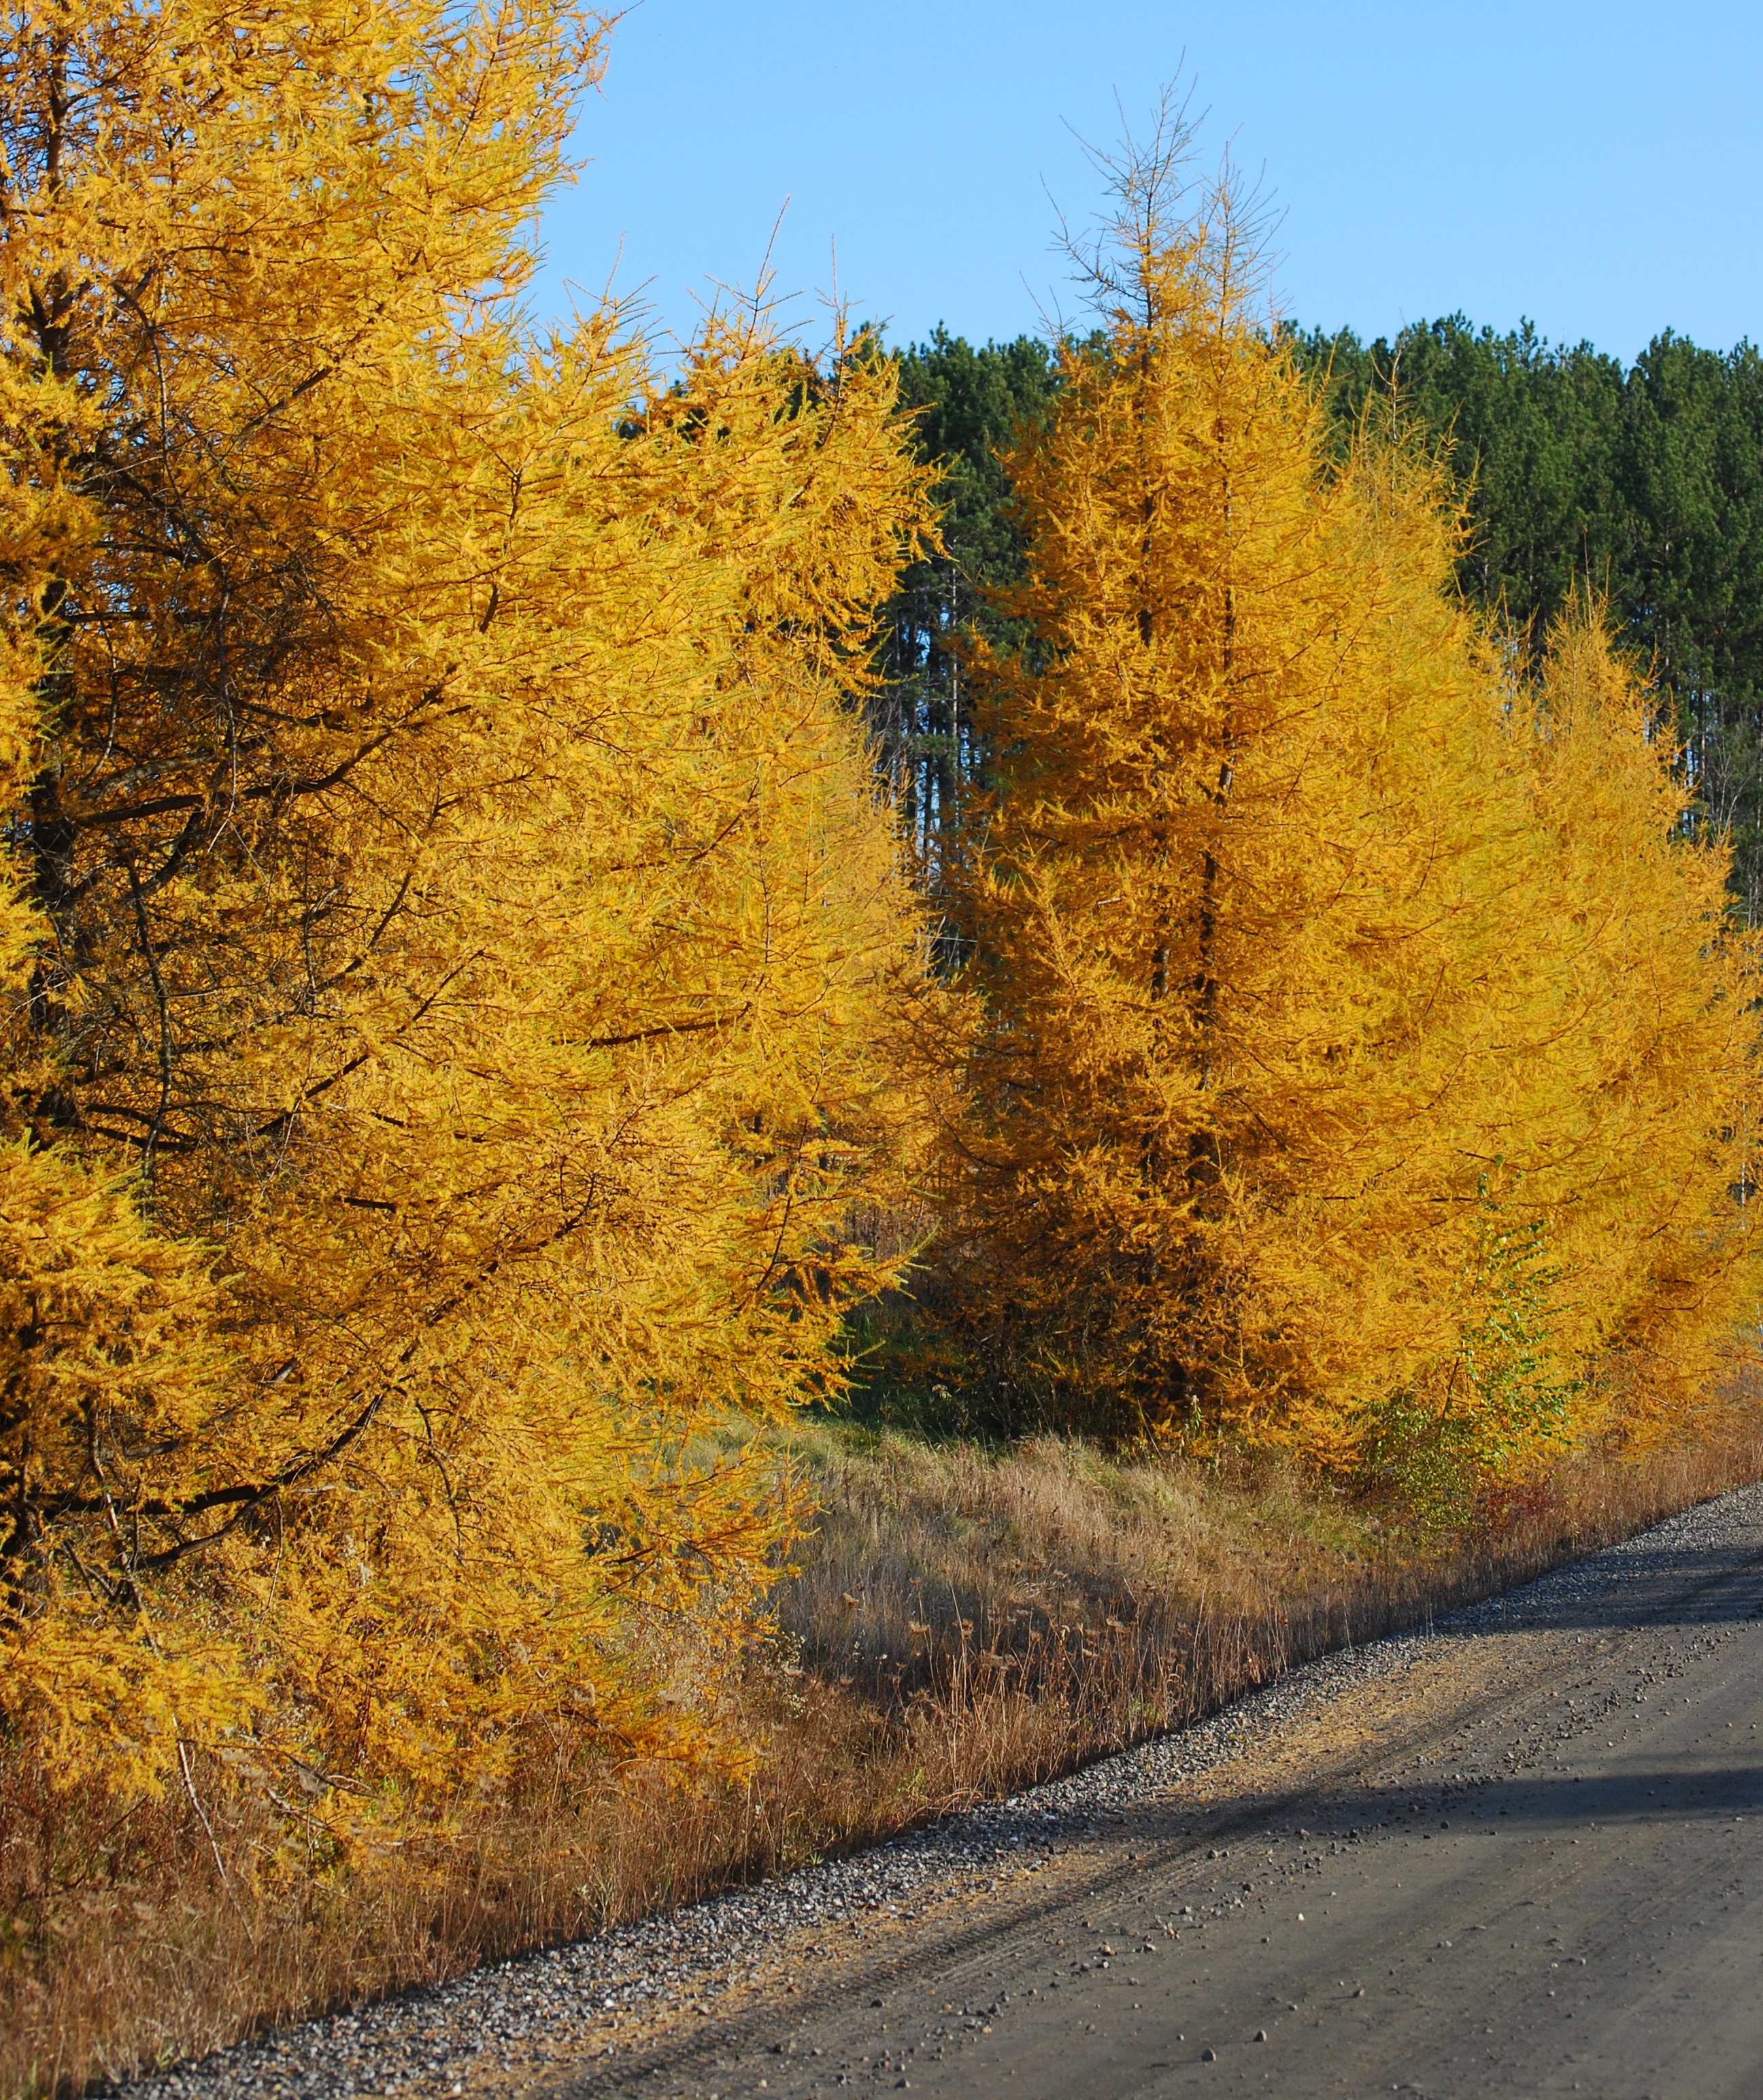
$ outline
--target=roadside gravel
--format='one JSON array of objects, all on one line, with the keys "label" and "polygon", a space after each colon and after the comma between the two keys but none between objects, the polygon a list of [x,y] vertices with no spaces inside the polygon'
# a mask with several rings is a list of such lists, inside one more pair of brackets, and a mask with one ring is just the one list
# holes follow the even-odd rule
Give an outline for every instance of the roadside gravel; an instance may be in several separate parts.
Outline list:
[{"label": "roadside gravel", "polygon": [[[1054,1783],[939,1822],[869,1852],[828,1862],[668,1915],[482,1970],[459,1981],[269,2035],[129,2085],[130,2100],[230,2100],[270,2096],[332,2100],[368,2094],[430,2095],[556,2085],[567,2074],[615,2077],[618,2062],[703,2020],[716,2027],[758,2002],[825,1985],[960,1918],[1031,1900],[1037,1875],[1064,1883],[1124,1842],[1130,1811],[1160,1799],[1171,1813],[1165,1842],[1204,1836],[1206,1804],[1229,1796],[1228,1774],[1294,1772],[1294,1745],[1312,1763],[1334,1715],[1362,1708],[1398,1725],[1407,1683],[1485,1635],[1519,1635],[1595,1617],[1602,1626],[1622,1623],[1629,1594],[1693,1577],[1699,1565],[1763,1544],[1763,1486],[1720,1498],[1517,1590],[1440,1618],[1434,1624],[1307,1665],[1198,1726],[1155,1740]],[[1541,1767],[1556,1754],[1541,1733],[1509,1749],[1504,1769],[1514,1775]],[[1227,1895],[1195,1910],[1220,1914],[1241,1903]],[[1342,1749],[1364,1740],[1364,1727],[1339,1738]]]}]

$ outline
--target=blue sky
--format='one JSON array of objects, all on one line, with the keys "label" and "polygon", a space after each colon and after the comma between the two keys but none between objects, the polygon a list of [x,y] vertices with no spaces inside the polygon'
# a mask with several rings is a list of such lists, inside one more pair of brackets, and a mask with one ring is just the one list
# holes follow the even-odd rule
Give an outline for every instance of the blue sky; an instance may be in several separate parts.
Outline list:
[{"label": "blue sky", "polygon": [[1503,329],[1529,315],[1546,334],[1630,355],[1665,326],[1721,348],[1763,330],[1763,6],[1488,0],[1476,7],[1272,0],[1175,6],[1152,0],[905,0],[850,9],[787,0],[641,0],[614,31],[605,83],[584,108],[576,146],[590,163],[545,215],[539,308],[562,311],[571,285],[643,293],[663,328],[686,329],[711,280],[751,285],[782,211],[771,261],[809,336],[825,332],[819,296],[837,283],[857,313],[885,320],[893,340],[921,338],[938,320],[976,340],[1038,329],[1041,308],[1072,298],[1051,243],[1054,199],[1077,221],[1095,209],[1099,188],[1073,133],[1106,143],[1119,132],[1115,95],[1137,123],[1178,68],[1195,82],[1207,155],[1228,149],[1282,214],[1274,239],[1279,302],[1294,319],[1376,333],[1458,308]]}]

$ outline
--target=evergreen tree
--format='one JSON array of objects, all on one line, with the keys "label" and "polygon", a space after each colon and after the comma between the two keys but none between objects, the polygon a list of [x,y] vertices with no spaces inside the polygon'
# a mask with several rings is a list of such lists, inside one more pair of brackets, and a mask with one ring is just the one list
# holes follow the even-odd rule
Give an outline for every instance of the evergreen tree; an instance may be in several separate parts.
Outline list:
[{"label": "evergreen tree", "polygon": [[1619,363],[1585,344],[1558,350],[1539,338],[1528,324],[1506,337],[1474,329],[1460,315],[1406,329],[1395,342],[1363,345],[1348,332],[1286,337],[1300,368],[1324,378],[1338,448],[1349,449],[1369,405],[1395,401],[1399,420],[1417,425],[1439,451],[1465,495],[1470,528],[1457,567],[1465,592],[1537,642],[1587,585],[1604,589],[1623,508],[1616,484],[1615,435],[1621,421],[1624,376]]},{"label": "evergreen tree", "polygon": [[1620,514],[1609,587],[1614,610],[1673,705],[1702,818],[1733,840],[1736,887],[1750,924],[1763,924],[1763,358],[1748,343],[1726,355],[1699,349],[1668,333],[1651,342],[1627,376],[1615,466]]},{"label": "evergreen tree", "polygon": [[972,712],[965,702],[961,648],[967,634],[994,629],[994,593],[1020,574],[1021,551],[1002,457],[1022,428],[1041,412],[1057,380],[1057,366],[1049,347],[1031,337],[976,349],[938,327],[928,344],[913,346],[897,358],[901,406],[912,412],[916,454],[934,474],[930,493],[939,513],[940,544],[909,563],[887,608],[882,684],[871,706],[895,807],[932,891],[941,881],[946,840],[956,829],[962,793],[984,767]]},{"label": "evergreen tree", "polygon": [[1655,679],[1677,730],[1699,820],[1731,840],[1735,900],[1751,924],[1763,920],[1763,362],[1748,343],[1726,355],[1701,350],[1668,333],[1655,338],[1630,368],[1586,346],[1549,346],[1527,325],[1506,336],[1472,328],[1460,314],[1366,346],[1348,332],[1287,336],[1299,364],[1324,385],[1339,450],[1349,448],[1369,404],[1424,435],[1463,489],[1470,529],[1457,568],[1461,587],[1475,602],[1505,620],[1533,654],[1553,622],[1586,589],[1607,602],[1618,632]]}]

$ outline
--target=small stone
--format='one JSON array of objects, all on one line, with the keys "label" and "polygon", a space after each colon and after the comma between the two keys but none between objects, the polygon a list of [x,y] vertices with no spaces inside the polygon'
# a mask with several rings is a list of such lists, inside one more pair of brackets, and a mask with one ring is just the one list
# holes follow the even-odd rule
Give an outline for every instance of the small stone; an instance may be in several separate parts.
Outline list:
[{"label": "small stone", "polygon": [[1216,2061],[1216,2051],[1209,2046],[1202,2049],[1201,2061],[1209,2062]]},{"label": "small stone", "polygon": [[1266,2029],[1257,2030],[1254,2040],[1258,2043],[1265,2043],[1268,2038]]}]

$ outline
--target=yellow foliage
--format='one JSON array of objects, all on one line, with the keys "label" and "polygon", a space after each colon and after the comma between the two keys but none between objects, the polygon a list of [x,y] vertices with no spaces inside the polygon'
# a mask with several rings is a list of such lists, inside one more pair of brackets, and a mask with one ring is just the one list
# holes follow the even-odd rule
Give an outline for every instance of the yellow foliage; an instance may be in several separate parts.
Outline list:
[{"label": "yellow foliage", "polygon": [[1748,1220],[1751,942],[1723,920],[1724,851],[1694,838],[1646,695],[1588,620],[1558,635],[1538,690],[1450,591],[1457,525],[1427,461],[1367,435],[1345,470],[1329,471],[1317,401],[1252,320],[1241,219],[1224,191],[1172,226],[1169,141],[1117,170],[1121,216],[1095,262],[1106,343],[1068,342],[1056,412],[1012,461],[1030,571],[1009,606],[1033,637],[1017,655],[973,658],[996,757],[994,787],[972,818],[962,908],[984,1020],[963,1061],[967,1106],[945,1146],[942,1183],[959,1256],[950,1286],[969,1333],[1056,1413],[1290,1443],[1331,1463],[1382,1462],[1467,1480],[1510,1471],[1594,1426],[1647,1436],[1680,1416],[1757,1295]]},{"label": "yellow foliage", "polygon": [[[533,1731],[588,1730],[619,1753],[719,1755],[718,1692],[796,1516],[774,1462],[741,1431],[835,1382],[828,1348],[845,1304],[883,1276],[846,1224],[853,1202],[886,1186],[915,1140],[886,1096],[888,1001],[918,968],[916,918],[849,703],[864,683],[868,620],[922,514],[883,364],[855,354],[822,369],[776,340],[760,312],[713,315],[677,385],[658,381],[611,311],[536,343],[520,318],[528,227],[599,49],[597,23],[570,4],[226,9],[171,0],[126,11],[61,7],[11,20],[2,414],[15,470],[14,653],[33,643],[31,881],[45,923],[11,1035],[21,1171],[130,1175],[156,1234],[212,1249],[214,1283],[136,1226],[110,1180],[82,1184],[95,1239],[67,1286],[139,1330],[114,1356],[129,1407],[30,1401],[3,1460],[40,1515],[15,1551],[11,1707],[21,1726],[73,1727],[46,1701],[56,1657],[103,1647],[121,1675],[174,1654],[211,1689],[92,1710],[82,1754],[143,1767],[193,1731],[357,1819],[505,1778]],[[22,1460],[53,1410],[99,1426]]]}]

